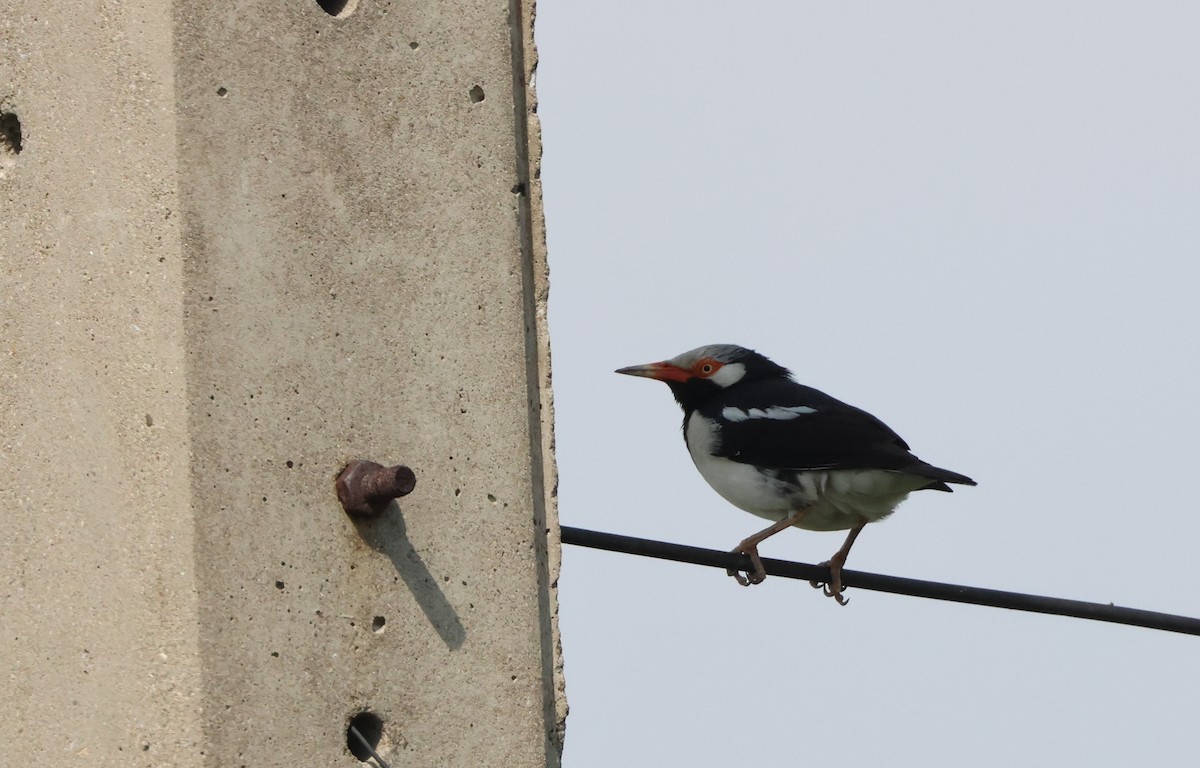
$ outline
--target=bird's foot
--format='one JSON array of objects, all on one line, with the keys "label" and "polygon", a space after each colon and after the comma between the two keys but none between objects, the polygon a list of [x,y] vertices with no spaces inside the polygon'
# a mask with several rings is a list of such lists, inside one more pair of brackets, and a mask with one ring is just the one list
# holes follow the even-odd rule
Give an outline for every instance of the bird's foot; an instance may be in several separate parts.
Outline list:
[{"label": "bird's foot", "polygon": [[748,586],[761,583],[766,577],[765,569],[762,563],[755,545],[748,545],[744,542],[731,552],[735,554],[744,554],[750,557],[753,569],[744,574],[737,569],[727,569],[727,575],[732,576],[741,586]]},{"label": "bird's foot", "polygon": [[841,605],[846,605],[849,599],[843,595],[845,588],[841,579],[842,564],[835,561],[827,561],[819,564],[821,566],[828,566],[831,572],[831,576],[829,582],[823,582],[816,580],[809,581],[811,587],[821,589],[825,596],[834,598]]}]

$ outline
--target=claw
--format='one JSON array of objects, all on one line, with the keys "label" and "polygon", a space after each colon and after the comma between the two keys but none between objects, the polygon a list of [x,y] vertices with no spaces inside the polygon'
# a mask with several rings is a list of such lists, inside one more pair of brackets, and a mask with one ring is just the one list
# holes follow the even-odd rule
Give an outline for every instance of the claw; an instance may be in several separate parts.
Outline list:
[{"label": "claw", "polygon": [[756,545],[747,547],[744,543],[733,550],[733,554],[744,554],[750,557],[753,567],[753,571],[747,571],[745,575],[736,569],[727,569],[727,575],[732,576],[742,587],[762,583],[766,577],[765,569],[758,554]]},{"label": "claw", "polygon": [[846,605],[849,599],[843,596],[844,588],[842,581],[842,568],[845,563],[849,552],[855,540],[866,524],[865,520],[858,527],[851,529],[843,545],[830,560],[819,564],[830,568],[830,577],[828,583],[815,580],[809,581],[812,587],[822,589],[824,595],[834,598],[841,605]]},{"label": "claw", "polygon": [[816,580],[812,580],[808,583],[814,588],[821,589],[825,596],[834,598],[839,604],[845,606],[848,602],[848,598],[843,595],[845,588],[841,581],[841,567],[830,562],[826,561],[818,565],[830,567],[831,573],[831,577],[829,583]]},{"label": "claw", "polygon": [[766,577],[766,572],[757,549],[758,544],[769,537],[788,527],[795,525],[805,510],[801,509],[792,512],[771,526],[743,540],[731,553],[738,554],[744,554],[750,557],[753,570],[747,571],[745,577],[736,569],[727,569],[727,574],[733,577],[743,586],[761,583]]}]

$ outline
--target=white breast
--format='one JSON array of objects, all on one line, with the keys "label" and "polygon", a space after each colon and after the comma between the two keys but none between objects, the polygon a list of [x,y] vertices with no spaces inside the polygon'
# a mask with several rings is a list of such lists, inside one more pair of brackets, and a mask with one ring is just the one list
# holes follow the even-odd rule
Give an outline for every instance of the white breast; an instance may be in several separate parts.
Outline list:
[{"label": "white breast", "polygon": [[713,456],[711,452],[717,439],[718,423],[693,411],[686,424],[686,436],[690,454],[699,472],[714,490],[733,505],[757,516],[777,521],[798,509],[806,510],[796,526],[811,530],[844,530],[885,518],[913,491],[929,483],[928,479],[893,471],[872,469],[795,471],[789,470],[761,470],[752,465]]}]

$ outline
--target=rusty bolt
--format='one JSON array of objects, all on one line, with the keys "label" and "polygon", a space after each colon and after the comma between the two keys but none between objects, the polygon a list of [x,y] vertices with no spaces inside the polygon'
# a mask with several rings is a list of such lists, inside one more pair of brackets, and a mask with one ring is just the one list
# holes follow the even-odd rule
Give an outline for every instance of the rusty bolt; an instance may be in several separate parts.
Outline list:
[{"label": "rusty bolt", "polygon": [[374,462],[356,459],[346,466],[337,478],[335,484],[339,500],[348,514],[366,516],[379,514],[392,500],[406,495],[414,489],[416,480],[412,470],[402,465],[386,467]]}]

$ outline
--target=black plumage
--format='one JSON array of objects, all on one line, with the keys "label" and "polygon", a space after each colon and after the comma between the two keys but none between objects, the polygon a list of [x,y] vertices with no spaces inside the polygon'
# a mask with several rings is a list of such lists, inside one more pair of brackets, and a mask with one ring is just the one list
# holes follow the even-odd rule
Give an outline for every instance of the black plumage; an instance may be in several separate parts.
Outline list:
[{"label": "black plumage", "polygon": [[[912,454],[908,444],[894,431],[872,414],[787,378],[779,377],[738,382],[727,389],[716,392],[695,410],[719,424],[716,445],[712,453],[742,463],[773,469],[811,470],[848,469],[881,469],[899,471],[939,481],[928,487],[949,491],[946,482],[974,485],[971,479],[961,474],[930,465]],[[748,413],[751,409],[790,408],[798,406],[812,408],[814,412],[788,419],[756,418],[734,421],[723,416],[724,410],[733,409]]]}]

